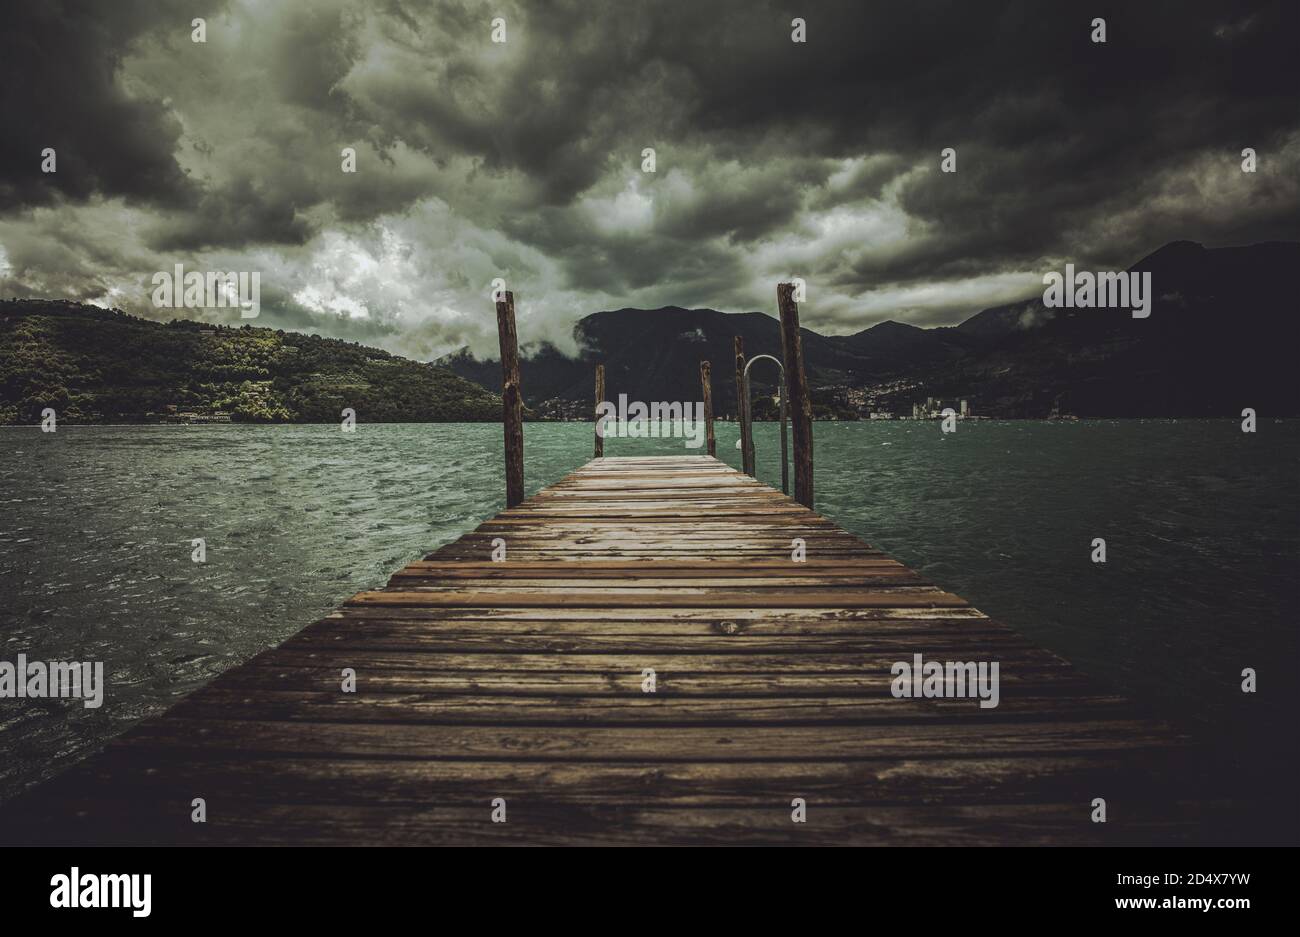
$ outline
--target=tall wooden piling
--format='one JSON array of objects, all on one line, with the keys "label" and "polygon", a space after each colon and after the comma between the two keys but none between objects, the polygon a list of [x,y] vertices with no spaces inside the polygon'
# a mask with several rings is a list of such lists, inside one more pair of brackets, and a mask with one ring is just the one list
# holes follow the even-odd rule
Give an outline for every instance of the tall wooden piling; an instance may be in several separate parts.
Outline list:
[{"label": "tall wooden piling", "polygon": [[712,457],[716,457],[716,444],[711,384],[711,361],[700,361],[700,371],[702,387],[702,397],[706,430],[707,454]]},{"label": "tall wooden piling", "polygon": [[496,302],[496,309],[503,377],[503,417],[507,508],[514,507],[524,500],[522,412],[522,403],[513,292],[505,291],[502,299]]},{"label": "tall wooden piling", "polygon": [[605,399],[605,370],[603,365],[597,365],[595,373],[595,408],[594,457],[599,458],[603,457],[603,431],[604,427],[601,420],[600,408]]},{"label": "tall wooden piling", "polygon": [[745,356],[742,336],[734,336],[736,379],[737,417],[740,427],[742,462],[742,471],[751,477],[754,473],[752,432],[745,365]]},{"label": "tall wooden piling", "polygon": [[802,353],[798,307],[793,297],[794,286],[790,283],[782,283],[777,286],[778,305],[780,315],[783,357],[785,366],[786,390],[789,397],[794,452],[795,500],[812,510],[813,504],[813,457],[812,412]]}]

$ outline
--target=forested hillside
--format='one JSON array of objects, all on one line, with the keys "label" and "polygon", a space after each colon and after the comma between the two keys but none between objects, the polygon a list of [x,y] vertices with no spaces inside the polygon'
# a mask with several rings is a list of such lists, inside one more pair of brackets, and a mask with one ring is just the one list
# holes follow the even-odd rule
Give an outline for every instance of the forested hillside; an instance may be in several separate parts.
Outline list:
[{"label": "forested hillside", "polygon": [[235,422],[337,422],[344,407],[354,409],[360,422],[442,422],[500,420],[501,406],[498,396],[437,366],[404,359],[376,349],[334,339],[254,327],[218,327],[185,320],[160,323],[93,306],[54,301],[0,300],[0,424],[39,422],[43,408],[54,408],[60,421],[75,423],[228,420]]}]

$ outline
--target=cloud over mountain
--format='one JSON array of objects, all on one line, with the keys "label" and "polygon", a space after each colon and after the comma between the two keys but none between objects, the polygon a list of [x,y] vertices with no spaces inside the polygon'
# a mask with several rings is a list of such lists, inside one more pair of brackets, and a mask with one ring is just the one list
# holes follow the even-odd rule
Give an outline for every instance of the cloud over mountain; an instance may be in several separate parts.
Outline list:
[{"label": "cloud over mountain", "polygon": [[[921,325],[952,324],[978,309],[1032,294],[1043,271],[1067,262],[1114,268],[1177,237],[1218,244],[1300,237],[1300,115],[1294,105],[1300,20],[1293,4],[1242,5],[1201,0],[1169,5],[809,2],[798,9],[749,0],[647,4],[299,0],[101,3],[65,0],[14,9],[0,44],[0,295],[71,296],[150,315],[148,278],[171,265],[264,271],[263,325],[312,330],[428,358],[464,343],[485,352],[495,344],[489,281],[502,275],[519,297],[521,339],[571,343],[571,324],[596,309],[674,305],[771,310],[776,280],[798,274],[810,282],[804,321],[826,332],[851,333],[888,318]],[[807,20],[807,43],[790,42],[792,15]],[[1107,43],[1089,41],[1093,17],[1107,17]],[[1240,151],[1257,149],[1259,172],[1242,174]],[[957,150],[957,173],[938,171],[942,148]],[[40,172],[42,148],[58,151],[58,173]],[[356,149],[358,172],[341,173],[341,148]],[[192,18],[206,18],[207,42],[191,42]],[[493,44],[491,20],[505,17],[508,41]],[[655,148],[656,173],[642,172],[643,148]]]}]

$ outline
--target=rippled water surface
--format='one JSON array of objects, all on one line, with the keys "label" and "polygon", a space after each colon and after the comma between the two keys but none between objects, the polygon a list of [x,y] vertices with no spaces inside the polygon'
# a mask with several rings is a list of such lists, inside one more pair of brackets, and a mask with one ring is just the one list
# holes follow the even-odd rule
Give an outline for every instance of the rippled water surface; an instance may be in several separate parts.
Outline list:
[{"label": "rippled water surface", "polygon": [[[0,799],[48,775],[227,668],[286,638],[360,589],[382,584],[393,570],[470,529],[502,507],[501,426],[479,425],[363,425],[350,435],[333,426],[200,426],[13,428],[0,430],[0,659],[104,660],[109,687],[106,704],[94,712],[67,701],[0,701]],[[934,423],[816,424],[815,436],[817,510],[1073,662],[1105,684],[1142,699],[1200,733],[1256,741],[1294,739],[1300,544],[1300,422],[1263,422],[1252,436],[1232,422],[968,422],[946,437]],[[590,457],[590,424],[528,424],[526,428],[526,484],[531,493]],[[780,485],[776,428],[756,427],[759,477]],[[681,441],[616,439],[606,442],[607,455],[682,453]],[[738,466],[735,425],[718,424],[719,454]],[[1247,697],[1237,689],[1243,666],[1260,670],[1261,693]],[[1099,566],[1088,559],[1095,536],[1107,540],[1109,562]],[[206,539],[207,563],[191,562],[191,539]]]}]

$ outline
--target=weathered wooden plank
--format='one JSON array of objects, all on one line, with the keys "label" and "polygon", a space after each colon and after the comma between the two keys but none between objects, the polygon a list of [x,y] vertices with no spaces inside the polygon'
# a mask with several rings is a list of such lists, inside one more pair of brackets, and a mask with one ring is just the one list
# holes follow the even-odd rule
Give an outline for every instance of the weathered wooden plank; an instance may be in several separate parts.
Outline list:
[{"label": "weathered wooden plank", "polygon": [[87,785],[123,801],[179,797],[195,790],[221,790],[227,800],[270,803],[402,805],[442,804],[481,807],[488,791],[513,801],[585,805],[763,806],[787,801],[795,792],[816,807],[931,803],[937,800],[955,804],[1010,803],[1075,800],[1103,785],[1113,796],[1120,791],[1160,796],[1168,779],[1161,776],[1182,766],[1150,753],[1103,753],[950,760],[906,757],[842,762],[515,762],[415,759],[325,759],[240,757],[224,751],[179,758],[168,749],[135,749],[125,753],[114,751],[61,782],[61,786]]},{"label": "weathered wooden plank", "polygon": [[[160,806],[146,802],[69,803],[75,826],[67,833],[71,842],[221,844],[276,844],[286,842],[317,845],[444,845],[528,843],[542,845],[634,844],[683,845],[969,845],[1137,845],[1230,835],[1201,804],[1194,811],[1180,803],[1146,802],[1143,809],[1102,824],[1091,823],[1077,801],[1054,803],[827,806],[809,812],[809,822],[792,824],[789,798],[765,807],[685,807],[519,804],[506,823],[491,822],[491,802],[472,807],[434,804],[369,805],[236,803],[199,825],[190,822],[188,801]],[[58,832],[28,828],[32,841],[44,844],[58,841]]]},{"label": "weathered wooden plank", "polygon": [[967,621],[978,624],[978,628],[1010,630],[971,607],[943,609],[913,608],[906,609],[778,608],[719,609],[706,607],[645,609],[545,608],[432,608],[410,607],[370,608],[342,606],[326,618],[378,620],[499,621],[539,622],[585,621],[593,633],[600,633],[606,626],[620,630],[638,623],[700,623],[730,632],[762,627],[787,627],[828,628],[838,625],[856,629],[872,627],[890,628],[890,622],[913,623],[912,627],[926,627],[923,623],[945,621]]},{"label": "weathered wooden plank", "polygon": [[[851,577],[891,570],[913,572],[895,559],[868,557],[859,560],[839,562],[815,561],[802,563],[758,560],[742,563],[720,561],[704,567],[700,564],[668,561],[655,563],[614,562],[582,564],[583,578],[642,577],[646,576],[709,577],[722,575],[760,580],[768,576]],[[548,562],[458,562],[416,561],[398,571],[395,576],[433,573],[450,578],[569,578],[575,573],[572,564]]]},{"label": "weathered wooden plank", "polygon": [[[576,520],[592,520],[624,524],[634,520],[640,523],[681,523],[682,516],[681,505],[671,508],[642,504],[612,505],[595,502],[573,502],[567,505],[553,504],[523,505],[497,516],[492,524],[531,523],[552,519],[557,521]],[[752,519],[789,521],[796,516],[810,524],[830,523],[818,518],[811,518],[799,509],[777,503],[728,507],[724,512],[720,507],[713,512],[721,520],[742,524]]]},{"label": "weathered wooden plank", "polygon": [[[251,659],[247,667],[327,666],[341,660],[340,666],[392,670],[481,671],[585,672],[638,675],[648,666],[663,674],[710,674],[731,673],[778,674],[810,673],[888,676],[901,654],[864,652],[828,654],[714,653],[676,653],[668,651],[634,654],[580,653],[446,653],[435,651],[403,650],[384,651],[353,648],[340,658],[338,646],[329,645],[317,650],[287,643],[272,654]],[[1050,652],[1027,645],[1019,648],[1003,648],[1000,677],[1003,682],[1014,677],[1016,671],[1031,669],[1071,669],[1069,664]],[[931,656],[928,648],[918,641],[914,651]],[[935,653],[945,652],[940,645]]]},{"label": "weathered wooden plank", "polygon": [[813,606],[852,608],[954,608],[968,605],[961,597],[937,590],[927,591],[914,586],[875,591],[775,590],[756,596],[749,590],[700,589],[682,586],[674,589],[624,589],[612,586],[605,589],[544,591],[540,590],[514,590],[504,586],[481,590],[451,589],[444,591],[383,591],[359,593],[348,600],[347,606],[393,605],[479,607],[569,606],[654,608],[659,607],[695,607],[706,601],[714,607],[743,608],[754,606],[797,608]]},{"label": "weathered wooden plank", "polygon": [[359,694],[334,691],[246,689],[214,687],[190,697],[172,710],[173,715],[194,719],[243,719],[316,722],[367,722],[465,725],[594,725],[640,727],[655,725],[751,725],[898,724],[949,721],[1013,722],[1055,720],[1064,722],[1122,718],[1134,715],[1134,705],[1122,697],[1102,695],[1078,696],[1009,695],[995,710],[983,710],[968,700],[909,700],[880,695],[874,697],[798,696],[749,697],[739,703],[734,698],[644,695],[624,699],[612,695],[504,697],[497,695],[448,695],[424,692],[389,693],[369,691]]},{"label": "weathered wooden plank", "polygon": [[590,588],[594,580],[604,580],[608,585],[629,588],[658,588],[685,585],[701,588],[764,588],[797,586],[801,587],[866,588],[900,582],[918,582],[922,577],[906,567],[885,565],[855,570],[842,569],[819,572],[800,568],[798,564],[792,564],[785,570],[770,569],[765,576],[746,569],[710,567],[682,574],[677,571],[655,571],[643,566],[639,574],[608,570],[591,576],[571,566],[564,570],[549,570],[536,575],[524,567],[488,569],[475,572],[427,566],[409,566],[394,573],[392,578],[451,583],[501,585],[532,583],[557,587],[581,584]]},{"label": "weathered wooden plank", "polygon": [[[450,671],[408,668],[367,667],[363,662],[357,669],[359,692],[425,692],[447,694],[485,694],[522,696],[579,695],[594,696],[610,694],[639,699],[644,694],[642,672],[562,671]],[[770,696],[870,696],[882,698],[889,694],[891,678],[887,673],[864,674],[813,672],[799,673],[736,673],[658,672],[656,694],[661,697],[686,695],[743,698]],[[272,666],[270,661],[255,661],[221,675],[211,686],[234,687],[279,687],[290,690],[313,689],[339,692],[341,660],[335,658],[332,665]],[[1018,687],[1037,695],[1081,695],[1094,690],[1090,682],[1072,671],[1056,668],[1041,670],[1023,670],[1003,676],[1000,695],[1005,699],[1018,692]]]},{"label": "weathered wooden plank", "polygon": [[[657,547],[653,549],[637,549],[625,546],[606,546],[601,553],[607,557],[632,561],[654,561],[681,558],[685,555],[706,564],[719,556],[716,552],[705,549],[686,549],[674,550],[670,547]],[[582,547],[569,543],[558,543],[542,547],[515,547],[510,550],[510,556],[515,559],[534,561],[553,561],[581,563],[581,558],[574,554]],[[479,560],[490,554],[490,549],[481,543],[463,545],[456,542],[439,551],[440,558]],[[749,559],[774,559],[788,554],[788,547],[736,548],[727,550],[726,560]],[[820,551],[827,558],[848,559],[858,556],[878,555],[867,551],[836,550]]]},{"label": "weathered wooden plank", "polygon": [[[924,640],[933,645],[949,643],[980,647],[987,638],[1023,640],[1020,635],[987,618],[934,617],[944,611],[949,617],[964,610],[924,610],[928,617],[901,617],[904,610],[896,610],[894,616],[841,620],[828,611],[825,618],[742,618],[723,620],[715,609],[712,614],[672,618],[648,615],[636,620],[598,618],[593,614],[605,610],[575,609],[569,614],[548,609],[426,609],[401,607],[388,609],[347,609],[332,615],[292,639],[364,639],[367,635],[382,636],[412,634],[433,637],[467,634],[486,636],[566,635],[600,637],[666,636],[675,638],[718,637],[727,641],[749,637],[856,638],[863,650],[872,646],[870,638]],[[529,613],[548,612],[552,614],[528,617]]]},{"label": "weathered wooden plank", "polygon": [[914,632],[864,637],[856,635],[732,635],[719,631],[709,634],[650,635],[642,634],[520,634],[519,630],[487,632],[438,630],[373,622],[363,631],[313,629],[284,644],[283,648],[339,651],[362,649],[419,651],[425,653],[455,654],[485,652],[652,655],[675,654],[798,654],[821,659],[828,655],[887,653],[898,659],[907,659],[922,642],[929,654],[940,654],[949,659],[965,654],[994,659],[1034,647],[1015,633],[984,634],[977,643],[961,632],[938,636],[927,634],[921,638]]},{"label": "weathered wooden plank", "polygon": [[908,724],[905,731],[889,725],[743,726],[707,727],[502,726],[406,724],[385,724],[380,732],[366,723],[307,723],[175,717],[146,721],[114,742],[114,748],[167,746],[179,751],[224,749],[236,751],[301,755],[395,757],[412,756],[511,761],[549,759],[607,761],[632,760],[739,761],[836,761],[903,756],[959,757],[977,753],[983,757],[1046,753],[1117,752],[1176,746],[1186,740],[1152,721],[1116,719],[1087,722]]}]

